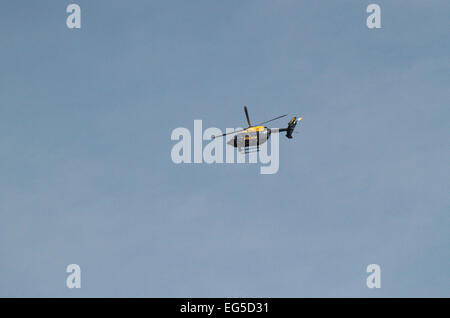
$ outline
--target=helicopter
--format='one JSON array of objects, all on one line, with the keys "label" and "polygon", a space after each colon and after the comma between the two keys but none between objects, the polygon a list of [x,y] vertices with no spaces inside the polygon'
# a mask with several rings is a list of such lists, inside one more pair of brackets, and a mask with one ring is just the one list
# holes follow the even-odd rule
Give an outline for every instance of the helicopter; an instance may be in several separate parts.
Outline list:
[{"label": "helicopter", "polygon": [[269,128],[263,125],[286,116],[289,114],[282,115],[274,118],[255,125],[251,124],[248,112],[247,106],[244,106],[244,110],[248,124],[247,128],[215,136],[213,138],[221,137],[232,134],[237,134],[226,143],[236,148],[241,152],[243,151],[247,153],[254,151],[260,151],[259,146],[267,141],[272,133],[286,132],[286,137],[290,139],[294,137],[292,135],[298,122],[302,120],[302,117],[292,117],[286,128]]}]

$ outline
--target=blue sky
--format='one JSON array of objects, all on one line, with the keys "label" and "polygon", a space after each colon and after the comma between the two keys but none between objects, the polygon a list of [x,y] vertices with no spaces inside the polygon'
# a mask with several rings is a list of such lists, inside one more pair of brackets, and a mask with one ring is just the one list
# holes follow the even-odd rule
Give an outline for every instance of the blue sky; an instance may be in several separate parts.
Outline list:
[{"label": "blue sky", "polygon": [[[450,296],[449,236],[449,148],[450,52],[448,20],[450,5],[449,1],[375,1],[381,6],[382,29],[370,30],[365,26],[367,1],[75,1],[82,9],[82,29],[69,31],[65,22],[67,1],[1,1],[0,15],[0,296],[52,297],[387,297]],[[285,113],[303,114],[304,119],[293,140],[280,139],[280,169],[276,175],[260,175],[258,165],[174,165],[170,159],[171,131],[178,126],[193,129],[194,119],[203,119],[203,127],[236,127],[246,124],[242,106],[248,105],[251,118],[256,122]],[[82,289],[67,290],[65,267],[74,262],[82,268]],[[382,289],[366,288],[366,265],[381,264]]]}]

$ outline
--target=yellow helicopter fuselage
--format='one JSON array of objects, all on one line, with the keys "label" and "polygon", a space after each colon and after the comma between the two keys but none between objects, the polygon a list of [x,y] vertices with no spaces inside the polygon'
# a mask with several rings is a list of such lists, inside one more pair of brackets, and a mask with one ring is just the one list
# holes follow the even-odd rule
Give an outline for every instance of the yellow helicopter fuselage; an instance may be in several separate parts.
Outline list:
[{"label": "yellow helicopter fuselage", "polygon": [[213,136],[213,138],[225,136],[231,134],[235,134],[233,138],[228,141],[227,144],[237,148],[241,151],[241,149],[248,150],[251,148],[255,147],[257,152],[259,149],[259,145],[264,144],[270,137],[271,133],[286,132],[286,137],[290,139],[292,138],[292,134],[296,125],[298,121],[302,119],[301,117],[294,117],[288,122],[288,127],[284,128],[277,128],[271,129],[262,125],[267,123],[281,118],[287,116],[287,114],[276,117],[272,119],[253,126],[251,124],[247,108],[248,107],[244,106],[244,110],[248,124],[248,128],[243,130],[234,132],[230,132],[216,136]]},{"label": "yellow helicopter fuselage", "polygon": [[246,148],[254,146],[258,146],[266,142],[269,138],[271,133],[270,129],[264,126],[253,126],[255,127],[250,127],[240,132],[227,142],[229,145],[240,148],[242,147]]}]

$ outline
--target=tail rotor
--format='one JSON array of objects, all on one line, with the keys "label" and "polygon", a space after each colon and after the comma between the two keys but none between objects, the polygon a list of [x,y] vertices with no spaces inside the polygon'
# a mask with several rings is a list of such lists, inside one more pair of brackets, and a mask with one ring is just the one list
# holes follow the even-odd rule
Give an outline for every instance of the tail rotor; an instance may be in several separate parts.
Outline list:
[{"label": "tail rotor", "polygon": [[289,121],[288,126],[288,127],[284,129],[279,130],[282,131],[286,131],[286,137],[290,139],[294,137],[292,135],[297,124],[297,123],[303,119],[302,117],[294,117]]}]

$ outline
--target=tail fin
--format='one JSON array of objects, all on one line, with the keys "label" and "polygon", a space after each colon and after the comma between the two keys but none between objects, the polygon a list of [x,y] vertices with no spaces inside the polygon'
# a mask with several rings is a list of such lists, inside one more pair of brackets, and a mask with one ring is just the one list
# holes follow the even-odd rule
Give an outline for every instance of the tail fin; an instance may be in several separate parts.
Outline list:
[{"label": "tail fin", "polygon": [[290,139],[293,138],[292,135],[293,132],[298,122],[298,121],[302,120],[302,117],[294,117],[289,121],[288,126],[285,130],[286,132],[286,137]]}]

